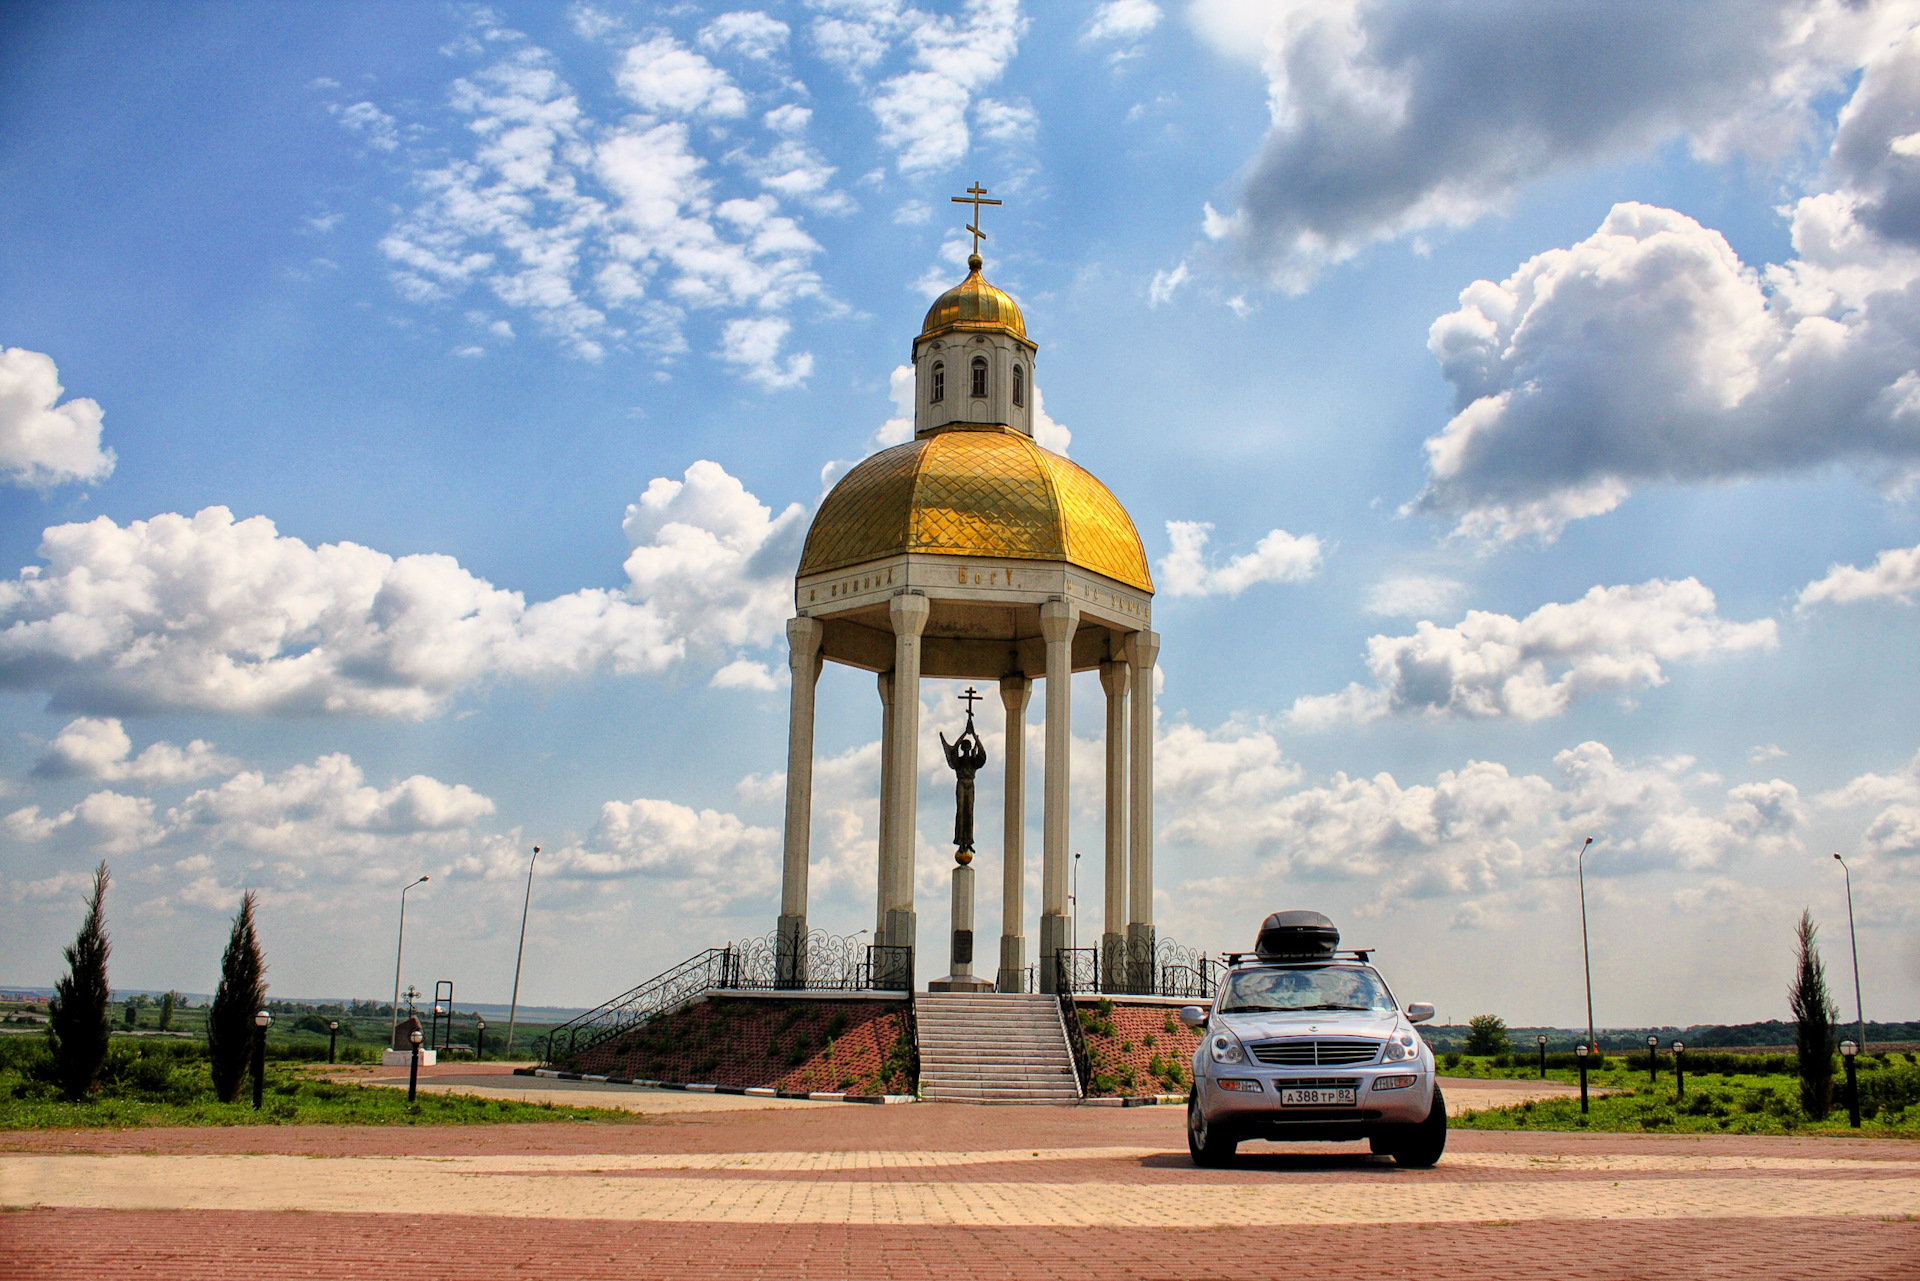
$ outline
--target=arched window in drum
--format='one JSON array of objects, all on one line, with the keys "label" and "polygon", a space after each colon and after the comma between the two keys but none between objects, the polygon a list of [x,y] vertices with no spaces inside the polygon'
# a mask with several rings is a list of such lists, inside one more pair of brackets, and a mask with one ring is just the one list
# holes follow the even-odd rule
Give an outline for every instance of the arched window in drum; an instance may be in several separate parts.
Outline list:
[{"label": "arched window in drum", "polygon": [[936,361],[931,367],[930,390],[929,403],[937,403],[944,400],[944,363]]},{"label": "arched window in drum", "polygon": [[988,393],[987,389],[988,363],[983,357],[975,357],[972,362],[972,386],[971,395],[975,397],[985,397]]},{"label": "arched window in drum", "polygon": [[1011,388],[1012,404],[1016,407],[1024,407],[1024,371],[1022,365],[1014,364],[1012,371],[1012,384]]}]

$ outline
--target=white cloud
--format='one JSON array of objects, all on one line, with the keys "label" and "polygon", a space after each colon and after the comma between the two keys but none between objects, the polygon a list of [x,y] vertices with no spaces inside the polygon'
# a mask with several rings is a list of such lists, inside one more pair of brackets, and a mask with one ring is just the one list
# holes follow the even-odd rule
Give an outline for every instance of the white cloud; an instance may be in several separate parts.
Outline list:
[{"label": "white cloud", "polygon": [[1207,566],[1205,555],[1213,524],[1190,521],[1167,521],[1166,526],[1172,549],[1157,567],[1161,589],[1170,596],[1224,595],[1236,596],[1253,585],[1270,582],[1299,582],[1309,580],[1316,573],[1323,555],[1323,542],[1315,535],[1298,536],[1277,528],[1263,536],[1252,551],[1232,557],[1225,565]]},{"label": "white cloud", "polygon": [[726,323],[722,334],[720,354],[724,361],[740,370],[748,380],[768,390],[786,389],[800,385],[812,374],[813,359],[811,353],[799,353],[788,356],[783,364],[780,358],[781,348],[791,329],[790,322],[780,317],[737,318]]},{"label": "white cloud", "polygon": [[1871,857],[1911,858],[1920,854],[1920,753],[1890,775],[1866,773],[1816,798],[1823,807],[1831,809],[1876,808],[1879,812],[1869,821],[1860,838],[1860,849]]},{"label": "white cloud", "polygon": [[131,756],[132,741],[118,718],[79,717],[67,724],[48,746],[33,771],[44,777],[83,777],[106,781],[129,780],[161,784],[186,782],[213,774],[233,772],[240,763],[217,752],[209,742],[195,739],[183,749],[167,742],[153,742],[136,757]]},{"label": "white cloud", "polygon": [[1259,63],[1268,81],[1270,125],[1264,142],[1244,175],[1237,210],[1212,220],[1210,234],[1281,287],[1303,289],[1326,264],[1347,259],[1370,243],[1435,228],[1458,227],[1505,207],[1523,186],[1559,168],[1635,154],[1683,137],[1696,155],[1715,160],[1738,150],[1768,161],[1786,155],[1816,132],[1815,104],[1912,19],[1903,5],[1862,6],[1836,0],[1713,0],[1681,5],[1576,6],[1503,2],[1437,8],[1420,0],[1336,0],[1332,3],[1249,4],[1242,0],[1198,0],[1188,12],[1199,33],[1226,59]]},{"label": "white cloud", "polygon": [[[663,34],[627,48],[615,78],[621,92],[643,110],[659,114],[735,118],[745,115],[746,99],[727,74],[700,55],[682,46],[670,36]],[[726,15],[719,21],[744,15]]]},{"label": "white cloud", "polygon": [[422,152],[412,158],[424,200],[399,220],[381,244],[401,294],[415,302],[435,304],[482,286],[586,360],[602,359],[611,347],[636,347],[664,357],[686,351],[688,311],[738,311],[762,319],[822,290],[810,263],[821,247],[780,210],[775,197],[792,198],[827,212],[846,212],[852,203],[828,186],[834,170],[790,133],[805,128],[805,108],[775,108],[765,121],[781,137],[761,156],[729,144],[747,179],[765,194],[723,199],[687,118],[711,121],[743,116],[746,98],[718,67],[663,35],[627,48],[618,72],[623,94],[649,111],[612,124],[590,118],[545,51],[528,47],[454,82],[449,101],[475,142],[470,156]]},{"label": "white cloud", "polygon": [[0,687],[47,690],[53,706],[96,712],[187,710],[249,714],[426,716],[440,710],[456,691],[490,679],[553,679],[605,668],[624,673],[656,673],[689,656],[773,643],[790,608],[790,579],[805,516],[796,504],[776,518],[717,463],[690,466],[683,480],[656,479],[628,512],[624,590],[586,589],[529,605],[519,593],[497,588],[443,555],[390,556],[348,542],[310,547],[261,516],[237,521],[224,506],[119,525],[107,518],[47,529],[40,551],[47,563],[0,582]]},{"label": "white cloud", "polygon": [[772,691],[778,689],[780,682],[766,663],[744,659],[738,659],[716,670],[709,684],[717,688],[742,689],[760,691]]},{"label": "white cloud", "polygon": [[1157,27],[1164,15],[1154,0],[1102,0],[1083,32],[1082,38],[1087,41],[1137,42]]},{"label": "white cloud", "polygon": [[778,884],[780,833],[770,828],[747,824],[735,815],[708,809],[699,811],[672,801],[642,798],[627,802],[607,802],[588,841],[558,850],[552,857],[556,873],[575,878],[602,879],[642,877],[660,884],[660,893],[680,913],[695,916],[723,915],[743,901],[758,906],[769,898]]},{"label": "white cloud", "polygon": [[48,355],[19,348],[0,348],[0,477],[13,485],[44,489],[63,483],[100,481],[112,473],[116,459],[112,450],[101,448],[102,409],[94,400],[79,397],[59,404],[63,391],[55,364]]},{"label": "white cloud", "polygon": [[394,151],[400,144],[397,120],[370,102],[362,101],[345,106],[330,105],[329,110],[345,129],[357,136],[369,147],[384,152]]},{"label": "white cloud", "polygon": [[1803,588],[1799,594],[1799,606],[1804,607],[1819,603],[1852,603],[1864,600],[1890,597],[1904,604],[1911,603],[1913,594],[1920,589],[1920,546],[1907,549],[1892,549],[1880,552],[1872,566],[1865,569],[1853,566],[1834,564],[1826,575]]},{"label": "white cloud", "polygon": [[1032,143],[1037,132],[1038,114],[1025,100],[1010,102],[982,97],[974,107],[974,117],[982,136],[990,141],[1007,146],[1021,146]]},{"label": "white cloud", "polygon": [[[881,144],[894,152],[898,171],[910,175],[945,170],[964,157],[972,143],[966,119],[975,95],[999,79],[1014,56],[1027,25],[1017,0],[965,0],[957,17],[901,6],[897,0],[820,0],[815,6],[827,12],[813,22],[812,37],[823,58],[838,66],[857,84],[897,45],[905,47],[913,69],[883,80],[868,99],[879,125]],[[980,120],[984,131],[1031,130],[1030,109],[997,107]]]},{"label": "white cloud", "polygon": [[1037,383],[1033,388],[1033,413],[1032,417],[1033,435],[1036,443],[1053,452],[1064,456],[1068,454],[1073,434],[1069,428],[1051,417],[1044,409],[1044,393]]},{"label": "white cloud", "polygon": [[1374,685],[1352,684],[1343,693],[1296,699],[1290,717],[1297,726],[1320,729],[1344,720],[1367,721],[1394,714],[1455,715],[1536,720],[1563,714],[1576,697],[1603,692],[1627,693],[1665,683],[1664,664],[1774,647],[1778,629],[1771,618],[1741,624],[1720,618],[1713,593],[1695,579],[1593,588],[1576,602],[1548,604],[1522,619],[1475,609],[1453,628],[1422,621],[1412,636],[1372,636],[1367,645]]},{"label": "white cloud", "polygon": [[1155,308],[1171,300],[1174,294],[1189,278],[1188,263],[1184,259],[1171,270],[1157,270],[1151,280],[1149,287],[1149,306]]},{"label": "white cloud", "polygon": [[1161,785],[1165,846],[1204,849],[1213,863],[1237,855],[1253,859],[1251,874],[1236,872],[1230,880],[1188,882],[1181,893],[1246,895],[1270,884],[1298,893],[1302,882],[1352,882],[1376,890],[1375,911],[1407,899],[1463,897],[1486,904],[1542,878],[1565,875],[1582,838],[1597,835],[1601,857],[1588,859],[1589,875],[1616,876],[1660,868],[1737,869],[1742,861],[1796,852],[1806,817],[1796,789],[1780,780],[1725,789],[1685,759],[1636,764],[1620,762],[1601,742],[1585,742],[1554,757],[1558,779],[1514,773],[1500,763],[1479,761],[1439,773],[1431,784],[1403,784],[1388,773],[1358,779],[1339,772],[1323,783],[1299,788],[1297,771],[1284,766],[1265,732],[1228,727],[1213,735],[1165,735],[1156,758],[1156,775],[1168,770],[1179,782]]},{"label": "white cloud", "polygon": [[1456,609],[1465,592],[1465,585],[1454,579],[1429,575],[1400,575],[1385,579],[1373,586],[1367,594],[1363,609],[1370,614],[1389,617],[1431,616],[1450,613]]},{"label": "white cloud", "polygon": [[778,57],[785,50],[791,31],[787,24],[759,11],[732,11],[720,15],[700,30],[698,41],[701,48],[714,52],[732,51],[755,61],[766,62]]},{"label": "white cloud", "polygon": [[155,821],[153,801],[108,790],[92,793],[71,808],[53,817],[43,819],[38,806],[27,806],[0,819],[0,831],[16,842],[31,843],[57,838],[75,841],[102,854],[124,854],[156,843],[164,831]]},{"label": "white cloud", "polygon": [[889,376],[889,396],[894,409],[894,416],[883,422],[869,442],[868,452],[905,443],[913,438],[916,387],[914,366],[904,364],[896,367]]},{"label": "white cloud", "polygon": [[1755,745],[1749,750],[1748,757],[1749,762],[1757,765],[1788,756],[1788,752],[1776,744]]},{"label": "white cloud", "polygon": [[[1455,519],[1460,534],[1502,539],[1555,537],[1568,521],[1612,510],[1640,485],[1661,482],[1706,483],[1846,466],[1898,493],[1920,475],[1920,353],[1906,298],[1920,278],[1920,221],[1906,213],[1909,188],[1920,192],[1920,162],[1897,147],[1920,117],[1919,28],[1871,58],[1842,116],[1828,164],[1840,187],[1802,199],[1793,208],[1794,259],[1758,270],[1743,264],[1721,235],[1676,212],[1638,204],[1618,204],[1592,238],[1533,257],[1504,282],[1478,281],[1462,292],[1460,309],[1435,321],[1428,344],[1456,389],[1456,417],[1427,444],[1429,481],[1413,507]],[[1862,582],[1844,574],[1831,589]]]}]

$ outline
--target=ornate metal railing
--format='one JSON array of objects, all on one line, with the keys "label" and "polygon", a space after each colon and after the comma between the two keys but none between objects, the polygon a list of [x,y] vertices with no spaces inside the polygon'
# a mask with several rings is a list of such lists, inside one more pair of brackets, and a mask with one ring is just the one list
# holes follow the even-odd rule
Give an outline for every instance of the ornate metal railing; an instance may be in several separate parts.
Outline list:
[{"label": "ornate metal railing", "polygon": [[1077,952],[1090,952],[1094,949],[1074,949],[1055,952],[1055,989],[1071,1055],[1080,1096],[1085,1099],[1091,1087],[1091,1060],[1075,999],[1076,980],[1084,976],[1078,970],[1087,963],[1076,956]]},{"label": "ornate metal railing", "polygon": [[799,964],[783,951],[777,933],[704,951],[547,1033],[544,1062],[573,1058],[653,1018],[666,1015],[715,990],[778,990],[912,991],[914,971],[914,948],[860,943],[859,936],[843,937],[816,930],[807,935]]},{"label": "ornate metal railing", "polygon": [[1213,999],[1227,970],[1225,961],[1162,937],[1151,942],[1133,939],[1104,944],[1099,948],[1065,949],[1056,954],[1056,990],[1064,995],[1095,993],[1168,996],[1203,1001]]}]

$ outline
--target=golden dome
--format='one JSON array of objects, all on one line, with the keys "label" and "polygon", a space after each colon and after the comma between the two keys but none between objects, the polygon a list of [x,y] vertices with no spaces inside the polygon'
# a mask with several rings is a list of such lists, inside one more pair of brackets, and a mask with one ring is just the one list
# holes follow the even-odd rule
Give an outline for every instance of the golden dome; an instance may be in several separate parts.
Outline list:
[{"label": "golden dome", "polygon": [[1009,331],[1024,341],[1026,334],[1023,312],[1012,297],[984,280],[981,274],[983,261],[977,254],[968,257],[969,275],[960,283],[936,299],[926,315],[921,336],[925,339],[947,331],[997,329]]},{"label": "golden dome", "polygon": [[864,460],[839,481],[822,504],[808,533],[799,569],[801,577],[853,567],[902,553],[1063,561],[1150,593],[1153,589],[1144,548],[1128,513],[1102,482],[1067,458],[1043,449],[1024,435],[1003,427],[946,430],[883,451]]}]

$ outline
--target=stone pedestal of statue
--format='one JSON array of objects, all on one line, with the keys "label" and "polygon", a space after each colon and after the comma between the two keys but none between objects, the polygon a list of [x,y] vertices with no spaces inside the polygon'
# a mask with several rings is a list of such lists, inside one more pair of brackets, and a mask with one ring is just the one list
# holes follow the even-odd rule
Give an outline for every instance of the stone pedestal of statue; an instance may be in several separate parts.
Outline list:
[{"label": "stone pedestal of statue", "polygon": [[953,906],[952,911],[951,971],[946,977],[928,981],[929,992],[986,992],[994,990],[994,982],[977,976],[972,972],[974,945],[973,920],[974,894],[974,871],[969,864],[954,867],[952,879]]},{"label": "stone pedestal of statue", "polygon": [[[413,1056],[411,1034],[421,1030],[421,1023],[417,1016],[411,1015],[395,1025],[390,1046],[382,1052],[382,1066],[408,1066]],[[434,1066],[437,1062],[437,1051],[422,1046],[420,1050],[420,1066]]]}]

